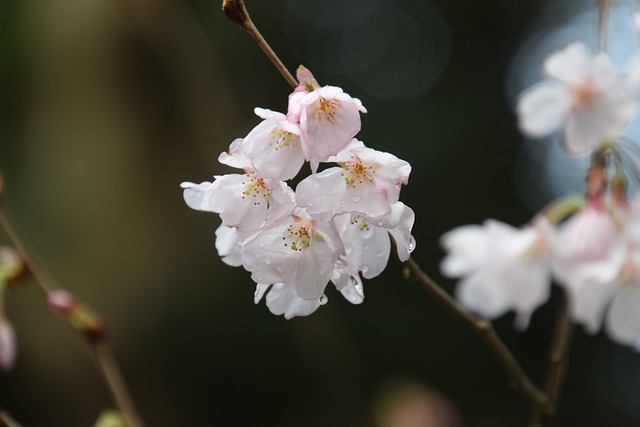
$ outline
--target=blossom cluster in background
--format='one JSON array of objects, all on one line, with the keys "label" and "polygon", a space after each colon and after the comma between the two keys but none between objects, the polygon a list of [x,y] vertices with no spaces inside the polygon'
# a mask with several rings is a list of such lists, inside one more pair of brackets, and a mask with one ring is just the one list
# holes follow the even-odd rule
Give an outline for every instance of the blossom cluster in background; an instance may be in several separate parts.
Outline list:
[{"label": "blossom cluster in background", "polygon": [[[391,154],[369,148],[355,138],[361,127],[360,114],[366,111],[359,100],[332,86],[320,87],[307,68],[300,67],[297,74],[299,85],[290,95],[287,115],[256,107],[255,114],[263,119],[245,138],[234,140],[228,150],[219,156],[220,163],[239,169],[238,173],[216,176],[213,182],[183,183],[185,202],[193,209],[218,213],[223,222],[216,232],[216,249],[224,262],[232,266],[243,266],[257,284],[255,299],[256,304],[264,297],[271,312],[288,318],[310,314],[326,302],[325,287],[332,282],[348,301],[358,305],[364,298],[362,278],[373,278],[385,270],[392,247],[390,235],[395,241],[399,258],[406,261],[415,245],[411,232],[415,217],[413,211],[399,200],[400,188],[407,183],[412,166]],[[311,174],[299,182],[294,191],[286,182],[297,176],[306,162],[310,164]],[[319,172],[320,164],[328,166]]]},{"label": "blossom cluster in background", "polygon": [[[533,311],[548,300],[552,278],[566,293],[574,321],[584,325],[587,331],[595,333],[603,326],[614,341],[640,349],[640,195],[631,193],[638,183],[637,144],[624,137],[624,132],[637,114],[640,91],[640,58],[633,59],[625,72],[618,69],[604,51],[592,53],[582,42],[574,41],[549,56],[543,63],[543,71],[551,80],[537,84],[523,93],[517,103],[518,124],[523,133],[530,137],[541,137],[561,129],[564,149],[572,155],[592,155],[592,165],[587,173],[585,194],[577,203],[574,197],[556,201],[527,225],[519,229],[491,219],[481,226],[471,225],[457,228],[444,235],[441,242],[448,253],[441,266],[444,275],[461,279],[457,289],[457,297],[464,306],[486,318],[495,318],[510,310],[516,311],[516,327],[525,328]],[[636,13],[631,20],[640,32],[640,14]]]}]

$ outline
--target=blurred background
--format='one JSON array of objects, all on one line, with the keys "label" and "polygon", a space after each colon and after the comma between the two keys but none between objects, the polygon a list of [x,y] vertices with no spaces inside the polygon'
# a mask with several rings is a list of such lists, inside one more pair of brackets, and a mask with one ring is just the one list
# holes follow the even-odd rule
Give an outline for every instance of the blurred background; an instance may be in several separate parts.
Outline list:
[{"label": "blurred background", "polygon": [[[1,0],[0,5],[0,167],[8,181],[4,205],[55,278],[102,313],[107,322],[113,347],[147,426],[288,426],[407,427],[526,426],[528,416],[527,402],[509,389],[504,372],[481,341],[417,285],[402,278],[401,265],[393,256],[381,277],[365,282],[366,302],[354,307],[329,289],[329,303],[309,317],[286,320],[253,303],[254,286],[247,272],[221,263],[214,248],[215,215],[192,211],[182,202],[181,181],[199,182],[229,171],[215,160],[234,138],[245,136],[260,120],[252,114],[255,106],[285,112],[290,89],[252,40],[222,15],[218,0]],[[416,211],[414,258],[452,293],[455,284],[439,275],[439,236],[457,226],[495,218],[516,225],[524,224],[551,199],[568,191],[581,191],[584,164],[561,154],[556,139],[527,141],[516,132],[513,103],[521,91],[540,79],[540,60],[575,37],[593,45],[596,37],[594,0],[490,0],[327,0],[246,1],[254,21],[291,71],[304,63],[321,83],[340,86],[368,107],[359,138],[374,149],[389,151],[413,164],[413,173],[400,198]],[[83,343],[47,306],[41,291],[31,284],[7,296],[7,311],[18,333],[19,357],[14,371],[0,375],[0,405],[25,426],[88,427],[111,402]],[[557,426],[637,426],[640,422],[640,356],[600,335],[590,336],[576,328]],[[535,381],[541,382],[557,294],[535,314],[527,332],[515,332],[510,314],[496,321],[497,330]],[[638,50],[627,16],[636,3],[616,5],[610,51],[624,63]]]}]

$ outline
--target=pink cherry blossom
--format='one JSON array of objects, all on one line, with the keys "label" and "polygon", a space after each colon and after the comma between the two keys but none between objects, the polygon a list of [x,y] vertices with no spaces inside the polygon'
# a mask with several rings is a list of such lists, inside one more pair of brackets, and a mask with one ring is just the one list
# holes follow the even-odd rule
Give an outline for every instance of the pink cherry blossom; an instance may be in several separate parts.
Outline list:
[{"label": "pink cherry blossom", "polygon": [[361,126],[360,113],[367,113],[361,101],[346,94],[341,88],[330,86],[318,87],[312,74],[302,66],[298,71],[298,78],[301,84],[290,96],[287,116],[289,120],[300,125],[302,148],[306,159],[310,162],[312,171],[315,173],[320,162],[325,161],[346,147],[354,136],[360,131]]},{"label": "pink cherry blossom", "polygon": [[520,129],[530,137],[542,137],[562,127],[565,147],[571,154],[584,154],[596,149],[609,140],[616,139],[623,133],[636,111],[637,105],[629,91],[624,77],[603,51],[591,55],[583,43],[574,41],[548,57],[543,64],[543,70],[553,81],[541,83],[524,92],[518,101],[517,108]]},{"label": "pink cherry blossom", "polygon": [[186,182],[181,185],[184,190],[184,200],[192,209],[219,213],[224,225],[237,228],[243,232],[253,231],[263,226],[267,227],[276,223],[293,211],[295,204],[293,191],[283,182],[270,179],[263,179],[254,174],[230,174],[216,177],[213,183],[205,182],[198,184]]},{"label": "pink cherry blossom", "polygon": [[279,113],[264,109],[256,108],[254,112],[265,120],[252,130],[243,141],[242,148],[245,155],[249,160],[252,167],[258,176],[280,180],[288,180],[293,178],[297,175],[305,161],[300,141],[300,129],[296,124],[289,122],[284,114]]},{"label": "pink cherry blossom", "polygon": [[298,184],[296,191],[296,201],[299,206],[305,208],[309,214],[322,221],[327,221],[339,213],[355,213],[370,217],[379,217],[390,211],[392,204],[398,201],[401,186],[407,183],[411,168],[407,162],[385,152],[378,151],[365,147],[362,142],[354,139],[347,148],[330,159],[340,165],[308,177]]},{"label": "pink cherry blossom", "polygon": [[297,209],[294,214],[272,228],[258,231],[243,241],[241,252],[244,267],[252,273],[252,278],[256,283],[265,284],[283,283],[295,285],[296,293],[303,299],[317,299],[321,297],[327,284],[331,278],[339,257],[344,255],[343,245],[332,224],[317,222],[301,209]]}]

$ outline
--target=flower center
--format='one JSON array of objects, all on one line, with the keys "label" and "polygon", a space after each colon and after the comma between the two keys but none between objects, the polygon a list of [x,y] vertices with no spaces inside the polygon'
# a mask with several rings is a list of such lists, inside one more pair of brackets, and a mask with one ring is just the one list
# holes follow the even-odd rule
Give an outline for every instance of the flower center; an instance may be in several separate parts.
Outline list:
[{"label": "flower center", "polygon": [[575,111],[583,107],[593,105],[596,99],[597,94],[597,90],[591,79],[588,78],[583,81],[577,85],[573,86],[572,89],[573,100],[572,101],[572,110]]},{"label": "flower center", "polygon": [[271,138],[268,144],[274,151],[278,151],[283,148],[291,146],[296,147],[299,145],[299,138],[294,134],[281,128],[276,128],[271,134]]},{"label": "flower center", "polygon": [[269,187],[262,178],[259,178],[255,175],[247,175],[251,179],[247,182],[243,182],[244,187],[244,191],[242,191],[242,199],[247,200],[245,199],[253,200],[253,205],[260,205],[262,199],[268,202],[270,195],[270,189]]},{"label": "flower center", "polygon": [[291,250],[300,252],[309,247],[311,240],[311,234],[313,231],[312,224],[308,221],[303,220],[290,225],[287,230],[287,235],[282,237],[285,247],[289,247]]},{"label": "flower center", "polygon": [[356,188],[357,185],[366,182],[373,183],[374,181],[373,175],[376,173],[376,169],[375,165],[370,166],[363,164],[361,160],[356,156],[352,155],[350,161],[338,163],[344,170],[341,174],[347,185]]},{"label": "flower center", "polygon": [[340,106],[340,102],[335,99],[331,99],[320,97],[319,100],[319,106],[315,114],[315,117],[328,122],[332,124],[335,124],[337,112]]}]

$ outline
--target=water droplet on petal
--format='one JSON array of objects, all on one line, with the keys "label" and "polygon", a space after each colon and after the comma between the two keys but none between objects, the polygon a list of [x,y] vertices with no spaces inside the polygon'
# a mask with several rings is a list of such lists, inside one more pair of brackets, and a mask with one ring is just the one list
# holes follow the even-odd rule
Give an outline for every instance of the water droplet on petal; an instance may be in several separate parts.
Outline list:
[{"label": "water droplet on petal", "polygon": [[413,251],[415,248],[416,244],[414,239],[413,236],[410,236],[408,245],[408,249],[409,253],[413,252]]},{"label": "water droplet on petal", "polygon": [[354,203],[358,203],[361,199],[359,196],[355,196],[352,198],[352,202]]},{"label": "water droplet on petal", "polygon": [[266,256],[264,259],[265,264],[271,264],[272,260],[273,259],[269,256]]},{"label": "water droplet on petal", "polygon": [[376,257],[380,258],[384,256],[384,251],[380,251],[376,252]]},{"label": "water droplet on petal", "polygon": [[366,245],[364,245],[363,247],[363,251],[364,249],[365,251],[369,249],[370,248]]},{"label": "water droplet on petal", "polygon": [[319,301],[320,305],[324,305],[328,302],[328,298],[327,296],[323,294],[319,299]]},{"label": "water droplet on petal", "polygon": [[364,298],[363,286],[362,285],[355,276],[349,276],[354,287],[356,293],[359,297]]}]

